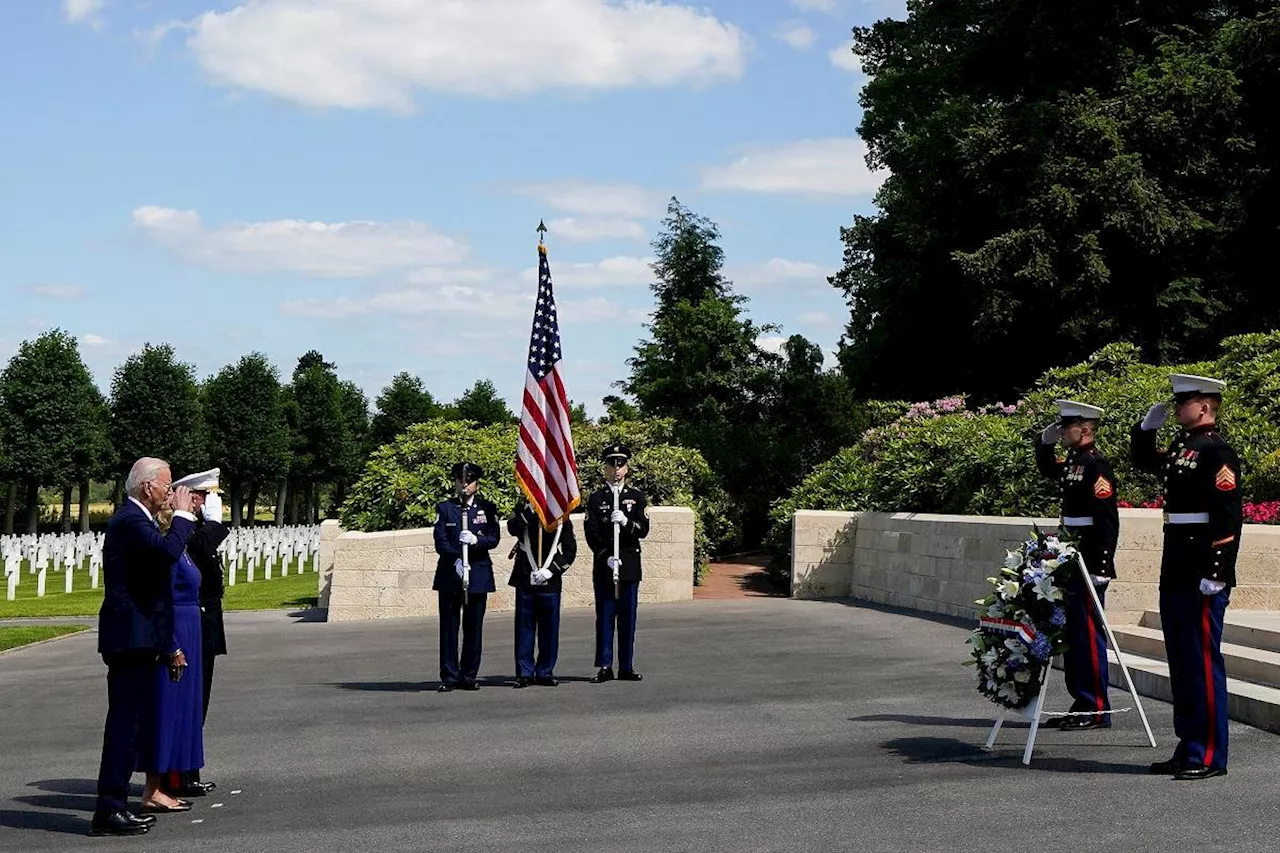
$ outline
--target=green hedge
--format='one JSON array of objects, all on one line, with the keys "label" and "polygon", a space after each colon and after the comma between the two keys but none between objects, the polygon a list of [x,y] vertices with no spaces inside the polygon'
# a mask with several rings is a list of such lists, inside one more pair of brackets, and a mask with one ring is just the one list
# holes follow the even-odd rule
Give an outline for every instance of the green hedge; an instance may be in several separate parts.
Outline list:
[{"label": "green hedge", "polygon": [[[481,465],[486,473],[480,489],[507,518],[524,499],[515,479],[514,463],[519,428],[513,425],[478,426],[466,421],[434,420],[416,425],[373,453],[362,476],[352,489],[340,513],[341,524],[348,529],[365,531],[409,529],[433,525],[436,504],[452,495],[453,485],[448,473],[453,464],[465,459]],[[604,444],[621,440],[633,450],[632,473],[629,482],[646,494],[651,505],[686,506],[695,510],[695,560],[699,576],[716,546],[730,534],[729,501],[700,452],[673,444],[673,423],[662,419],[575,426],[573,434],[584,496],[602,484],[598,455]]]},{"label": "green hedge", "polygon": [[[1155,478],[1134,472],[1129,460],[1129,431],[1153,402],[1172,399],[1167,375],[1174,372],[1216,376],[1228,381],[1220,426],[1242,457],[1246,500],[1261,501],[1280,499],[1280,332],[1232,337],[1223,342],[1219,360],[1160,368],[1140,362],[1138,348],[1123,343],[1106,346],[1083,363],[1047,372],[1021,402],[973,409],[960,397],[915,404],[891,423],[867,431],[858,442],[819,467],[787,497],[773,504],[768,542],[771,572],[780,579],[789,578],[792,517],[798,509],[1000,515],[1057,515],[1058,489],[1036,471],[1032,447],[1035,436],[1058,416],[1053,400],[1071,397],[1106,409],[1096,442],[1111,460],[1120,483],[1119,498],[1135,506],[1152,501],[1161,493]],[[1159,437],[1162,443],[1172,439],[1178,428],[1172,417]]]}]

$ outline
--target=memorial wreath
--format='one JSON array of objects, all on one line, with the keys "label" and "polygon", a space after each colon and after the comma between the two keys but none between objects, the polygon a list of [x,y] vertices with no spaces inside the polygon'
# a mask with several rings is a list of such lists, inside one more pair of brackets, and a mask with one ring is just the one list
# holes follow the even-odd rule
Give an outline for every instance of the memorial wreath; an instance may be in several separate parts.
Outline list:
[{"label": "memorial wreath", "polygon": [[979,691],[996,703],[1014,710],[1023,709],[1034,700],[1039,691],[1043,674],[1051,659],[1066,649],[1066,615],[1064,604],[1070,572],[1077,572],[1075,547],[1034,527],[1033,534],[1019,550],[1009,551],[998,577],[986,578],[995,589],[990,595],[975,602],[981,608],[978,628],[970,634],[971,658],[965,665],[976,665]]}]

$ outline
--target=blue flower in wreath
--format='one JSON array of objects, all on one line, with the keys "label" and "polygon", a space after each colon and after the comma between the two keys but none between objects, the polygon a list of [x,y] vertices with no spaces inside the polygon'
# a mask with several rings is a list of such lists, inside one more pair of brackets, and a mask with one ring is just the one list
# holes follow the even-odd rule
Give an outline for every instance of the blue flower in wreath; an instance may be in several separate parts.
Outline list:
[{"label": "blue flower in wreath", "polygon": [[1060,606],[1054,606],[1050,619],[1050,624],[1058,628],[1065,626],[1067,619],[1065,609]]},{"label": "blue flower in wreath", "polygon": [[1037,636],[1030,646],[1029,651],[1033,658],[1040,661],[1047,661],[1051,655],[1051,646],[1048,640],[1043,636]]}]

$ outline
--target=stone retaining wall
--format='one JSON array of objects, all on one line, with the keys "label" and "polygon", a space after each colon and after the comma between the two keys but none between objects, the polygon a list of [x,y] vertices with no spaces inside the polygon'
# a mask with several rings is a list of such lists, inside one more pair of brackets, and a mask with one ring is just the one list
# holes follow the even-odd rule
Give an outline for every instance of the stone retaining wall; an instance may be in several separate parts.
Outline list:
[{"label": "stone retaining wall", "polygon": [[[437,561],[431,528],[373,533],[340,530],[335,522],[326,522],[320,535],[321,607],[327,606],[329,622],[434,616],[437,612],[437,595],[431,588]],[[671,602],[692,600],[694,569],[694,513],[684,507],[650,507],[651,531],[642,543],[644,576],[639,593],[640,602]],[[578,541],[578,557],[563,577],[563,607],[592,606],[591,557],[582,534],[582,515],[574,515],[573,522]],[[508,610],[514,608],[514,589],[506,585],[513,565],[508,556],[516,540],[506,532],[504,518],[498,547],[492,553],[497,592],[488,596],[487,611]]]},{"label": "stone retaining wall", "polygon": [[[793,597],[852,597],[874,602],[958,616],[976,615],[974,600],[988,594],[990,587],[985,580],[999,569],[1007,549],[1017,546],[1037,523],[1043,530],[1056,530],[1057,519],[802,511],[794,515],[791,588]],[[1137,621],[1143,611],[1158,609],[1158,580],[1163,538],[1161,513],[1157,510],[1122,509],[1120,538],[1116,556],[1118,578],[1110,585],[1107,602],[1108,617],[1118,623]],[[1240,610],[1280,610],[1280,526],[1245,525],[1237,568],[1238,586],[1232,593],[1231,607]]]}]

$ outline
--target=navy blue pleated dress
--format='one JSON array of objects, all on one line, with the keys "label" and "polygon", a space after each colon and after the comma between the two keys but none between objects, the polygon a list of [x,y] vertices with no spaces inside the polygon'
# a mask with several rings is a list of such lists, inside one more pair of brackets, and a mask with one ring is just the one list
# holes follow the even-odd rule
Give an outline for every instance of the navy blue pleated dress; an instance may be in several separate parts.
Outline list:
[{"label": "navy blue pleated dress", "polygon": [[140,731],[138,770],[150,773],[197,770],[204,765],[202,730],[202,694],[201,613],[199,602],[201,574],[185,551],[172,570],[174,627],[178,645],[184,652],[188,666],[181,680],[173,683],[167,666],[157,666],[157,698]]}]

